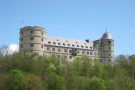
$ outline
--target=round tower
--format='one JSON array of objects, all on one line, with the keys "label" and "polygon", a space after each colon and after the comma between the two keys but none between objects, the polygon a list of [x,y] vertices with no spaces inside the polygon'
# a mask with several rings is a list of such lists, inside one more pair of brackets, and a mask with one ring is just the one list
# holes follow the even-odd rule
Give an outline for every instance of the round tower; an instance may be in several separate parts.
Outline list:
[{"label": "round tower", "polygon": [[46,29],[42,28],[38,26],[30,27],[32,26],[27,26],[20,29],[20,40],[19,38],[20,43],[19,47],[19,51],[24,53],[25,54],[27,52],[36,52],[40,54],[38,55],[44,55],[44,47],[46,36]]},{"label": "round tower", "polygon": [[108,34],[110,33],[106,31],[103,35],[101,39],[101,41],[103,49],[103,53],[104,65],[109,64],[115,65],[114,64],[114,40],[112,38],[111,34]]}]

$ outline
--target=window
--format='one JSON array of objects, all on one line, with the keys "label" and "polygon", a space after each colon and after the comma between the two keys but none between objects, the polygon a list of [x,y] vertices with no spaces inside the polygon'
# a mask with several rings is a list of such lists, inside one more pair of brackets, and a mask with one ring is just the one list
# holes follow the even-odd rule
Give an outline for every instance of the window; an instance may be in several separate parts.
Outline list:
[{"label": "window", "polygon": [[58,55],[58,58],[60,58],[60,55]]},{"label": "window", "polygon": [[99,56],[102,56],[102,53],[99,53]]},{"label": "window", "polygon": [[43,48],[43,45],[41,45],[41,48]]},{"label": "window", "polygon": [[92,55],[92,52],[90,52],[90,55]]},{"label": "window", "polygon": [[54,41],[53,44],[56,44]]},{"label": "window", "polygon": [[65,45],[65,43],[62,44]]},{"label": "window", "polygon": [[82,48],[84,47],[82,46],[81,46]]},{"label": "window", "polygon": [[111,47],[109,47],[109,50],[111,50]]},{"label": "window", "polygon": [[60,50],[62,49],[58,49],[58,52],[62,51]]},{"label": "window", "polygon": [[79,47],[79,45],[76,46]]},{"label": "window", "polygon": [[65,60],[67,57],[68,56],[64,56]]},{"label": "window", "polygon": [[72,53],[72,50],[69,50],[69,53]]},{"label": "window", "polygon": [[54,51],[55,51],[55,48],[51,49]]},{"label": "window", "polygon": [[72,46],[74,47],[73,43]]},{"label": "window", "polygon": [[77,51],[77,54],[79,54],[79,51]]},{"label": "window", "polygon": [[30,44],[30,47],[34,47],[34,45],[32,44]]},{"label": "window", "polygon": [[34,34],[34,31],[31,31],[31,34]]},{"label": "window", "polygon": [[48,44],[51,44],[51,42],[48,42]]},{"label": "window", "polygon": [[44,35],[44,32],[42,32],[42,35]]},{"label": "window", "polygon": [[92,49],[91,45],[90,48],[91,49]]},{"label": "window", "polygon": [[87,52],[87,55],[89,55],[89,52]]},{"label": "window", "polygon": [[94,54],[96,55],[96,51]]},{"label": "window", "polygon": [[47,50],[50,50],[49,46],[48,48],[47,46]]},{"label": "window", "polygon": [[111,62],[111,59],[108,59],[108,62]]},{"label": "window", "polygon": [[99,45],[102,46],[102,43]]},{"label": "window", "polygon": [[102,50],[102,48],[99,49]]},{"label": "window", "polygon": [[84,51],[82,51],[82,54],[84,54]]},{"label": "window", "polygon": [[111,53],[109,53],[109,56],[111,56]]},{"label": "window", "polygon": [[43,37],[41,40],[42,41],[44,41]]},{"label": "window", "polygon": [[87,48],[88,48],[88,46],[84,46]]},{"label": "window", "polygon": [[67,49],[64,49],[64,52],[67,52]]},{"label": "window", "polygon": [[97,49],[100,51],[100,48]]},{"label": "window", "polygon": [[61,43],[58,43],[58,45],[61,45]]},{"label": "window", "polygon": [[23,35],[23,32],[21,32],[21,35]]},{"label": "window", "polygon": [[34,37],[30,37],[30,40],[34,40]]},{"label": "window", "polygon": [[70,44],[67,45],[70,46]]},{"label": "window", "polygon": [[100,60],[101,64],[103,61],[101,58]]},{"label": "window", "polygon": [[72,56],[69,56],[69,59],[72,59]]},{"label": "window", "polygon": [[111,44],[111,41],[108,41],[108,44]]},{"label": "window", "polygon": [[23,38],[21,38],[21,41],[23,41]]},{"label": "window", "polygon": [[21,48],[23,48],[23,45],[21,45]]}]

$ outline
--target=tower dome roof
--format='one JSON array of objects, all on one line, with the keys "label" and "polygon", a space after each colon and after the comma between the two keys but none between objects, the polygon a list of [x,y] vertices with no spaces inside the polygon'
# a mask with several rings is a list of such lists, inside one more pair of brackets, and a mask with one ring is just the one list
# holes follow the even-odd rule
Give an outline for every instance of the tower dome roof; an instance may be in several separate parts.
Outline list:
[{"label": "tower dome roof", "polygon": [[107,31],[103,34],[102,39],[112,39],[112,38],[111,34]]}]

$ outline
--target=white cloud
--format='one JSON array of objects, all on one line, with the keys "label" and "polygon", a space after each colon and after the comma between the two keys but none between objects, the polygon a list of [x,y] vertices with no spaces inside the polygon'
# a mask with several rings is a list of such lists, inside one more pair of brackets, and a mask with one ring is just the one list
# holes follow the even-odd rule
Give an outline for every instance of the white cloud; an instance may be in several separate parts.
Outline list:
[{"label": "white cloud", "polygon": [[8,48],[8,54],[13,54],[15,52],[19,52],[19,45],[15,44],[10,44]]}]

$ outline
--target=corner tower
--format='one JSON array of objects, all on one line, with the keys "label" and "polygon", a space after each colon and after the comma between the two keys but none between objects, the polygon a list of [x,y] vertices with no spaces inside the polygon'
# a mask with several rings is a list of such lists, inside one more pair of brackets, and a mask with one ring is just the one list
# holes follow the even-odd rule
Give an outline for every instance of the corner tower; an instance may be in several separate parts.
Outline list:
[{"label": "corner tower", "polygon": [[38,26],[30,27],[32,26],[27,26],[20,29],[20,40],[19,38],[20,43],[19,47],[19,51],[24,53],[25,54],[27,52],[36,52],[40,54],[38,55],[44,55],[44,46],[46,38],[46,29],[42,28]]},{"label": "corner tower", "polygon": [[103,35],[101,39],[101,43],[103,48],[103,55],[104,65],[109,64],[114,65],[114,40],[112,38],[111,33],[110,35],[108,31],[106,31]]}]

